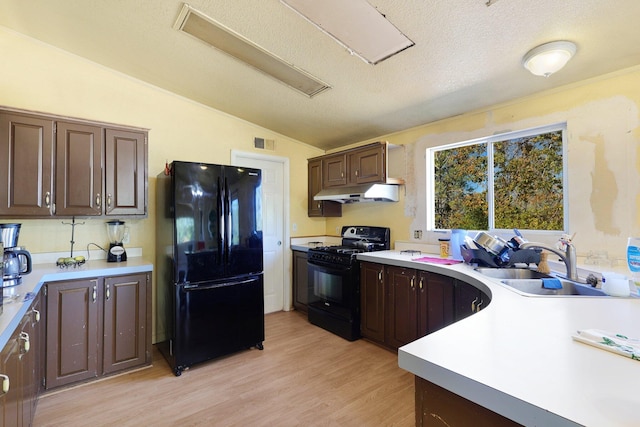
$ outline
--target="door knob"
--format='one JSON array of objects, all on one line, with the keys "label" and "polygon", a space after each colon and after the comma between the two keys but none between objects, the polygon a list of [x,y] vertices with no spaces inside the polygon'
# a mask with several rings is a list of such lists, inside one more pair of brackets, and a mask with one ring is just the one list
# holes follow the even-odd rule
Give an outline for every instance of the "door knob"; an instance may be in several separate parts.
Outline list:
[{"label": "door knob", "polygon": [[280,242],[279,240],[277,243],[278,246],[281,246],[282,244],[281,240]]}]

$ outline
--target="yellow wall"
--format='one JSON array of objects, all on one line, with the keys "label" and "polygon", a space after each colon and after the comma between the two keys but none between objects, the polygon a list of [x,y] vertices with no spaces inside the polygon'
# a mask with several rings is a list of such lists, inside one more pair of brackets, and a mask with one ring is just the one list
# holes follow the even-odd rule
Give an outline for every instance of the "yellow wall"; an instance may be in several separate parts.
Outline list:
[{"label": "yellow wall", "polygon": [[[569,231],[576,234],[574,241],[579,255],[588,255],[589,251],[607,251],[610,258],[624,258],[627,236],[640,236],[640,133],[639,120],[640,98],[640,66],[627,70],[504,104],[354,144],[358,145],[376,140],[388,140],[391,144],[406,145],[407,158],[406,169],[406,195],[401,203],[391,204],[350,205],[343,208],[343,218],[327,220],[327,232],[334,232],[336,227],[343,224],[386,225],[392,227],[392,240],[412,240],[413,230],[426,230],[425,195],[425,152],[428,147],[463,141],[495,134],[563,122],[567,122],[568,144]],[[529,240],[555,241],[559,235],[546,233],[528,233]],[[437,233],[426,233],[420,242],[436,243]]]}]

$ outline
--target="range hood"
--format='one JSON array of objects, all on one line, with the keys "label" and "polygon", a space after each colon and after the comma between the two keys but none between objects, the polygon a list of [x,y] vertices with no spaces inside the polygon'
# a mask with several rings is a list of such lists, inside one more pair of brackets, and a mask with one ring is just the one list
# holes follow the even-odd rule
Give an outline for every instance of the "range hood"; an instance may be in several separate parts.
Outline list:
[{"label": "range hood", "polygon": [[378,201],[389,202],[398,202],[398,186],[389,184],[365,184],[363,185],[326,189],[322,190],[314,196],[314,200],[319,201],[333,201],[341,203],[366,202]]}]

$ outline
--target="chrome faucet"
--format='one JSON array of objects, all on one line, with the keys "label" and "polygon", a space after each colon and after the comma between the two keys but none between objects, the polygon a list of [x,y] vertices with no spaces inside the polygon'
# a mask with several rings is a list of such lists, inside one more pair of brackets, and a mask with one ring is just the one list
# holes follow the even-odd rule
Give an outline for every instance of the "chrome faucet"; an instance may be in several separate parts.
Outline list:
[{"label": "chrome faucet", "polygon": [[574,281],[578,281],[576,248],[569,242],[563,242],[566,246],[566,250],[564,253],[556,248],[543,243],[533,242],[526,242],[519,245],[519,249],[527,249],[534,248],[543,249],[558,255],[564,263],[566,267],[566,274],[567,278]]}]

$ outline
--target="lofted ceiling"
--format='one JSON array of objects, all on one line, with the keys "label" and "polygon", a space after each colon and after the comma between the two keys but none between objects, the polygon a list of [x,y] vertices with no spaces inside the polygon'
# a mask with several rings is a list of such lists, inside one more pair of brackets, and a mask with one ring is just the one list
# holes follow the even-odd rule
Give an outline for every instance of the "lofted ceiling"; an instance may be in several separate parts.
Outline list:
[{"label": "lofted ceiling", "polygon": [[[184,2],[178,0],[1,0],[0,5],[0,25],[136,78],[290,137],[326,150],[416,126],[640,64],[640,0],[368,0],[372,5],[416,44],[377,65],[367,64],[278,0],[190,0],[191,6],[288,63],[309,73],[330,85],[330,89],[310,98],[173,28]],[[577,44],[577,54],[564,69],[547,78],[533,76],[521,66],[521,58],[530,48],[554,40],[570,40]]]}]

